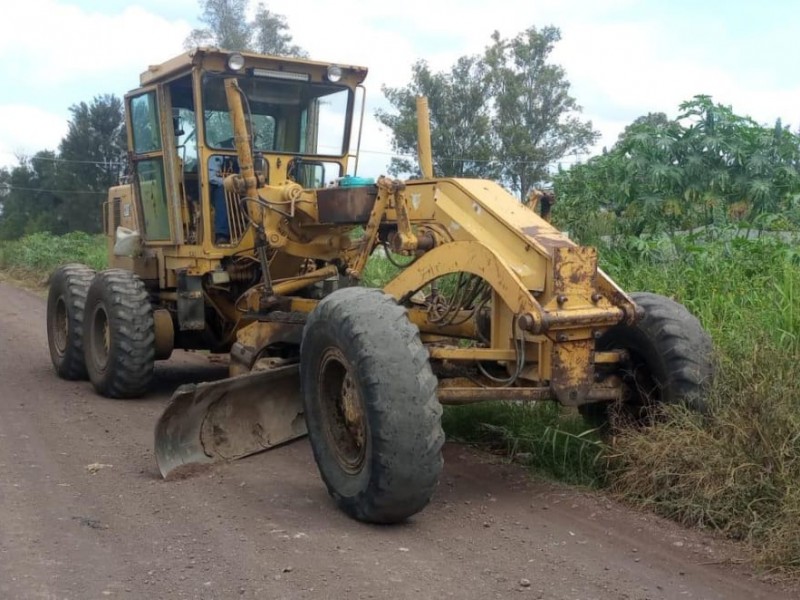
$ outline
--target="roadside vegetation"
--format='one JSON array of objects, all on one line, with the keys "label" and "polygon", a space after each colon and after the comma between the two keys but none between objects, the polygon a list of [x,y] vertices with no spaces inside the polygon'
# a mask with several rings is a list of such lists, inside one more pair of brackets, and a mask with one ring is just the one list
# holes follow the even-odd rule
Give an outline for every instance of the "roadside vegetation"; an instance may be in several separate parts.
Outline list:
[{"label": "roadside vegetation", "polygon": [[101,235],[92,235],[78,230],[58,237],[47,232],[35,233],[15,241],[0,241],[0,269],[16,278],[45,285],[51,272],[60,265],[70,262],[82,263],[97,269],[103,269],[107,264],[105,238]]},{"label": "roadside vegetation", "polygon": [[633,244],[604,252],[605,269],[627,290],[647,289],[673,297],[691,309],[711,333],[716,346],[717,378],[710,395],[710,413],[704,417],[676,407],[667,411],[665,422],[655,427],[620,431],[599,455],[606,465],[606,483],[614,492],[686,524],[713,529],[751,543],[763,565],[800,571],[800,381],[796,376],[800,352],[800,267],[794,245],[768,238],[753,240],[735,239],[700,244],[690,239]]}]

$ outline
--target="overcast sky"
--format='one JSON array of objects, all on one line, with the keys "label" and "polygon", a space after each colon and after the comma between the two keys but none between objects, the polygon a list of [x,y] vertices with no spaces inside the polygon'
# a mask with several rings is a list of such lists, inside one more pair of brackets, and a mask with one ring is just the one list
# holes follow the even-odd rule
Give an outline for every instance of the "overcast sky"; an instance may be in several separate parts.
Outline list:
[{"label": "overcast sky", "polygon": [[[679,102],[704,93],[740,112],[770,125],[778,116],[795,131],[800,123],[800,2],[796,0],[494,0],[335,0],[292,0],[266,3],[271,10],[286,15],[295,42],[307,50],[313,59],[368,66],[368,101],[360,175],[375,176],[384,171],[390,157],[388,137],[371,115],[382,102],[381,84],[400,86],[409,81],[411,63],[423,57],[436,69],[447,69],[459,56],[481,52],[495,29],[508,38],[531,26],[559,26],[563,36],[552,57],[565,68],[574,95],[603,137],[597,149],[612,144],[621,130],[637,116],[659,110],[676,116]],[[16,155],[56,148],[67,127],[68,106],[103,93],[122,94],[138,85],[138,74],[150,64],[159,63],[183,51],[182,43],[201,12],[197,0],[26,0],[22,2],[4,2],[0,30],[0,165],[16,164]]]}]

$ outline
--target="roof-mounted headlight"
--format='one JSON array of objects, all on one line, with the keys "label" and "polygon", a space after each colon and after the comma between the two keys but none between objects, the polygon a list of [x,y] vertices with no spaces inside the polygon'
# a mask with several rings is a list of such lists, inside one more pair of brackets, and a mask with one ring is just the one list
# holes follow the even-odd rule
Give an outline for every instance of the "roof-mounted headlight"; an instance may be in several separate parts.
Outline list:
[{"label": "roof-mounted headlight", "polygon": [[234,71],[239,71],[243,69],[245,64],[245,60],[243,56],[239,53],[233,53],[228,56],[227,62],[227,66],[229,70]]},{"label": "roof-mounted headlight", "polygon": [[342,76],[342,70],[340,66],[334,65],[330,65],[327,69],[327,77],[328,81],[335,83],[341,80]]}]

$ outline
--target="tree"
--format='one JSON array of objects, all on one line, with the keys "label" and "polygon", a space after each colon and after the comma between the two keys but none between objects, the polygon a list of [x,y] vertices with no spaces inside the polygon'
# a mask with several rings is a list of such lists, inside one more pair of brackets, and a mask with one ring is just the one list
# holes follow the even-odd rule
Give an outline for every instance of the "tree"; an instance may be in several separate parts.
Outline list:
[{"label": "tree", "polygon": [[285,16],[269,11],[263,3],[259,3],[256,12],[255,17],[251,25],[254,30],[253,40],[255,50],[260,53],[280,56],[299,57],[306,57],[309,55],[302,48],[292,43],[292,36],[288,33],[289,27]]},{"label": "tree", "polygon": [[[627,127],[611,150],[558,174],[555,180],[559,203],[554,214],[561,224],[579,237],[613,233],[635,235],[686,230],[698,227],[733,223],[748,228],[800,226],[800,136],[791,132],[778,121],[773,127],[760,125],[748,117],[736,115],[730,107],[714,103],[710,97],[700,95],[680,105],[681,114],[674,120],[660,113],[640,117]],[[609,226],[605,231],[597,231],[598,222]]]},{"label": "tree", "polygon": [[48,151],[40,151],[32,157],[20,157],[18,166],[0,169],[0,205],[3,209],[0,213],[0,239],[15,239],[24,235],[40,231],[48,231],[58,234],[67,232],[67,225],[61,213],[66,200],[57,188],[57,159],[55,153]]},{"label": "tree", "polygon": [[72,115],[68,125],[68,132],[60,143],[57,184],[66,202],[61,212],[69,230],[80,230],[97,233],[101,228],[101,208],[108,188],[118,183],[126,168],[127,144],[123,102],[115,95],[102,95],[94,98],[91,104],[82,102],[69,108]]},{"label": "tree", "polygon": [[561,37],[558,28],[550,26],[541,30],[531,27],[510,40],[503,40],[497,31],[492,36],[493,44],[487,49],[485,58],[494,108],[493,115],[493,128],[498,140],[496,155],[502,166],[503,179],[524,198],[535,184],[550,179],[549,168],[555,161],[569,154],[586,152],[597,139],[598,133],[594,131],[590,121],[583,122],[576,116],[582,109],[569,93],[570,84],[562,67],[548,63],[549,55]]},{"label": "tree", "polygon": [[[393,150],[399,154],[416,155],[417,136],[416,97],[422,95],[428,98],[431,121],[434,171],[437,175],[449,177],[495,177],[498,171],[494,161],[490,115],[485,99],[488,91],[483,62],[477,57],[461,57],[449,73],[432,73],[426,61],[419,61],[412,66],[412,82],[401,88],[384,87],[383,92],[397,113],[380,110],[376,113],[377,120],[391,130]],[[390,166],[390,172],[396,174],[417,172],[414,159],[394,157]]]},{"label": "tree", "polygon": [[[502,40],[496,32],[492,37],[493,43],[482,56],[461,57],[448,72],[432,73],[424,60],[412,66],[412,81],[404,87],[382,89],[395,112],[378,111],[376,115],[379,121],[391,130],[393,148],[397,153],[414,154],[416,146],[415,96],[428,96],[431,114],[434,169],[437,175],[492,178],[500,180],[524,198],[536,184],[550,179],[549,166],[567,154],[584,151],[598,138],[589,122],[581,122],[576,115],[581,109],[569,94],[569,86],[563,68],[547,63],[550,52],[561,36],[556,28],[548,27],[541,31],[531,28],[511,40]],[[394,158],[390,168],[393,173],[414,172],[413,159]]]},{"label": "tree", "polygon": [[193,29],[183,44],[188,50],[197,46],[216,46],[230,50],[249,51],[285,56],[306,56],[305,50],[292,43],[292,36],[288,32],[289,27],[285,17],[269,10],[264,3],[259,3],[253,21],[247,21],[246,14],[250,0],[200,0],[202,11],[200,20],[206,27]]},{"label": "tree", "polygon": [[213,45],[232,50],[243,50],[248,49],[250,41],[250,30],[244,16],[249,0],[202,0],[200,4],[203,10],[199,20],[207,27],[194,29],[185,42],[187,48],[203,45]]}]

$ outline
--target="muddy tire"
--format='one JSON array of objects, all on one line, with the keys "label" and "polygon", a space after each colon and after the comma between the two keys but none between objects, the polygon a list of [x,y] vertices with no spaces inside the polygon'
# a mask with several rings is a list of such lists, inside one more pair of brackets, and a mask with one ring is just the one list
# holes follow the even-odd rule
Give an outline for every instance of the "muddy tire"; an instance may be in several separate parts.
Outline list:
[{"label": "muddy tire", "polygon": [[606,403],[584,405],[578,408],[586,420],[594,426],[602,426],[617,417],[625,421],[649,420],[654,410],[663,405],[682,404],[695,411],[707,412],[706,394],[713,375],[713,348],[711,339],[698,320],[682,305],[668,298],[656,294],[640,292],[631,294],[632,299],[645,310],[645,317],[632,327],[624,323],[610,329],[598,340],[598,350],[624,349],[630,353],[630,360],[620,371],[627,393],[626,403],[620,406]]},{"label": "muddy tire", "polygon": [[357,520],[374,523],[393,523],[407,519],[429,503],[443,465],[441,450],[444,439],[441,423],[442,410],[436,396],[437,381],[430,368],[428,353],[420,340],[418,329],[408,320],[405,309],[379,290],[356,287],[339,290],[323,299],[306,322],[301,348],[301,382],[307,424],[314,456],[329,493],[344,512]]},{"label": "muddy tire", "polygon": [[84,312],[88,290],[95,274],[94,270],[82,264],[69,264],[60,267],[51,275],[47,306],[47,330],[49,351],[54,368],[58,376],[67,380],[80,380],[88,378],[84,358],[83,340],[84,332]]},{"label": "muddy tire", "polygon": [[155,344],[153,310],[143,282],[132,272],[121,269],[110,269],[97,274],[89,289],[86,304],[86,320],[84,348],[86,366],[90,380],[98,394],[112,398],[135,398],[145,394],[153,378]]}]

